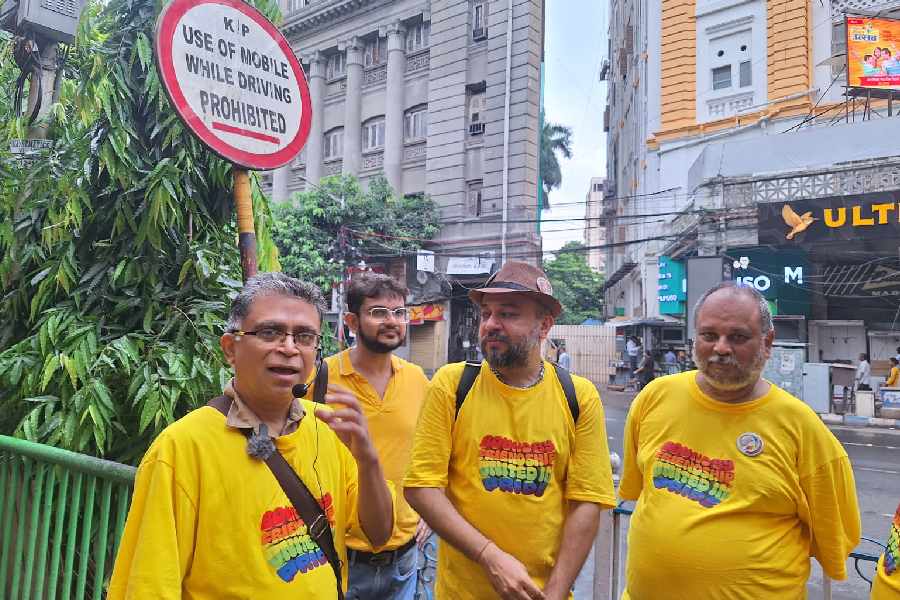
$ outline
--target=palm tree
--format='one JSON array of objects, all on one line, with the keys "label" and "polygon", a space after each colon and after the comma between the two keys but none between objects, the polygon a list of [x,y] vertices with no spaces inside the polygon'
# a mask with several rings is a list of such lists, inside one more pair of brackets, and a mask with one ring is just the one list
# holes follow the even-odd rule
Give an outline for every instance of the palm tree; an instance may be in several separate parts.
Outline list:
[{"label": "palm tree", "polygon": [[560,187],[562,178],[557,152],[560,152],[566,160],[572,158],[571,141],[572,131],[569,127],[547,121],[542,111],[541,118],[543,123],[540,150],[540,174],[543,182],[544,208],[549,207],[549,192]]}]

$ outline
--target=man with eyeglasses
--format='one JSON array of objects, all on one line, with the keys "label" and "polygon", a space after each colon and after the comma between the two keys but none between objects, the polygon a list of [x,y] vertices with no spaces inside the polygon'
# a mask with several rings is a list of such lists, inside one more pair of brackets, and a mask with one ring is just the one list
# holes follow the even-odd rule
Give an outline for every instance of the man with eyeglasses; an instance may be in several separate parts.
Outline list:
[{"label": "man with eyeglasses", "polygon": [[[345,322],[357,339],[354,346],[327,359],[329,380],[351,391],[359,401],[370,428],[370,434],[387,478],[399,489],[409,459],[413,435],[428,381],[421,368],[394,355],[393,351],[405,344],[409,314],[405,304],[408,291],[405,286],[390,276],[367,272],[354,278],[348,288]],[[347,541],[350,570],[347,600],[413,600],[417,585],[417,541],[423,545],[431,531],[403,498],[397,497],[396,524],[390,540],[378,551],[364,538],[350,534]]]},{"label": "man with eyeglasses", "polygon": [[[136,478],[134,495],[109,588],[108,599],[188,598],[210,600],[226,598],[335,599],[346,587],[346,532],[377,547],[388,541],[393,527],[393,501],[358,401],[348,391],[329,386],[325,407],[294,398],[293,389],[309,379],[317,365],[324,301],[317,287],[277,273],[268,273],[249,279],[232,304],[226,331],[219,344],[235,375],[220,398],[174,422],[159,435],[141,461]],[[313,498],[310,502],[330,528],[319,527],[299,516],[304,512],[286,492],[269,461],[273,452],[280,453]],[[332,543],[338,560],[327,559]],[[331,538],[324,546],[316,541]]]}]

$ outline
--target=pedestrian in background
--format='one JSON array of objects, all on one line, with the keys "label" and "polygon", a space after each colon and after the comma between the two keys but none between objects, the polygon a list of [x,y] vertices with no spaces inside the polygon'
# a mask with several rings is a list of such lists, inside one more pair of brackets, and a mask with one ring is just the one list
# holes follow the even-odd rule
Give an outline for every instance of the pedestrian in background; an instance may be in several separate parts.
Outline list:
[{"label": "pedestrian in background", "polygon": [[561,343],[559,347],[559,354],[557,360],[557,364],[561,367],[565,369],[570,372],[572,371],[571,366],[571,358],[567,351],[564,343]]},{"label": "pedestrian in background", "polygon": [[[390,276],[367,272],[353,278],[348,289],[345,322],[357,341],[354,346],[327,359],[330,382],[341,385],[355,395],[367,420],[371,438],[387,478],[398,490],[402,490],[402,479],[409,461],[415,427],[424,399],[427,378],[421,368],[394,355],[394,351],[405,344],[409,317],[405,302],[408,292],[406,287]],[[347,536],[349,571],[348,600],[412,600],[416,594],[418,545],[424,544],[430,534],[428,526],[400,495],[396,503],[396,524],[389,541],[377,550],[360,532],[352,531]]]},{"label": "pedestrian in background", "polygon": [[626,351],[631,371],[633,372],[637,369],[641,354],[642,347],[640,342],[636,336],[628,336],[626,343]]},{"label": "pedestrian in background", "polygon": [[868,360],[868,355],[862,352],[859,356],[859,362],[856,371],[855,381],[857,390],[867,391],[871,390],[870,383],[871,366]]},{"label": "pedestrian in background", "polygon": [[693,359],[700,369],[656,380],[643,389],[631,406],[625,427],[624,468],[618,496],[637,501],[629,529],[625,600],[743,600],[803,598],[810,571],[810,556],[815,556],[830,579],[846,579],[846,558],[860,540],[860,519],[853,475],[846,451],[821,420],[806,404],[761,377],[775,334],[768,302],[755,289],[728,282],[717,285],[700,297],[694,310],[696,329]]},{"label": "pedestrian in background", "polygon": [[486,360],[479,367],[453,363],[440,369],[430,383],[415,437],[411,463],[404,482],[407,499],[440,536],[435,594],[436,600],[541,600],[566,600],[593,543],[602,511],[616,505],[603,409],[596,388],[588,381],[541,359],[541,345],[562,309],[545,274],[535,266],[509,261],[484,286],[469,293],[480,310],[479,340]]}]

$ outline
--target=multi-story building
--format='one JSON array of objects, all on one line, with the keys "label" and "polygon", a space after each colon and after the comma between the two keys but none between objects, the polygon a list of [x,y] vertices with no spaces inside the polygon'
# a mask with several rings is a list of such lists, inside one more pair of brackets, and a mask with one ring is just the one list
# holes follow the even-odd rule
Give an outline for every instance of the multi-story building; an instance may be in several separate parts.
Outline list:
[{"label": "multi-story building", "polygon": [[[900,165],[894,145],[900,125],[886,91],[872,93],[847,88],[845,14],[887,17],[900,12],[898,0],[663,0],[661,5],[644,0],[610,1],[608,93],[605,126],[608,132],[606,212],[609,216],[606,303],[609,313],[633,317],[660,317],[658,261],[684,260],[692,256],[723,256],[731,276],[764,291],[781,319],[796,317],[802,323],[791,329],[798,338],[808,335],[811,360],[855,360],[857,352],[870,350],[876,360],[894,340],[900,341],[897,315],[900,275],[895,228],[887,214],[871,216],[871,206],[891,205],[900,199]],[[815,220],[793,234],[786,226],[807,213]],[[836,215],[855,214],[842,225]],[[834,335],[836,324],[850,329]],[[666,301],[667,307],[685,304]]]},{"label": "multi-story building", "polygon": [[283,31],[303,63],[309,84],[313,114],[308,144],[293,163],[274,172],[270,178],[271,194],[277,202],[325,176],[343,173],[358,176],[363,184],[382,173],[399,195],[427,194],[440,206],[442,227],[432,249],[436,254],[434,275],[410,269],[411,288],[432,277],[442,278],[452,291],[441,306],[450,323],[439,332],[422,336],[426,326],[413,328],[412,342],[442,339],[452,361],[475,349],[474,316],[465,295],[465,285],[484,279],[507,257],[539,261],[541,242],[534,223],[537,217],[538,130],[543,36],[543,2],[519,0],[282,0]]},{"label": "multi-story building", "polygon": [[602,213],[603,203],[604,178],[591,178],[589,190],[586,196],[586,202],[584,228],[584,243],[587,248],[586,258],[589,266],[594,270],[601,273],[605,273],[606,251],[604,247],[606,239],[606,224]]}]

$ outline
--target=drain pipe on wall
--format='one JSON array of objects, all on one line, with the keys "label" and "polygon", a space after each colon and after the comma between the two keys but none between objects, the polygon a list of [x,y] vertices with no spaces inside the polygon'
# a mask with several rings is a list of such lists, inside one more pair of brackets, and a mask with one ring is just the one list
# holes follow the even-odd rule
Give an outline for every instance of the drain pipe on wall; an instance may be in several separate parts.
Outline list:
[{"label": "drain pipe on wall", "polygon": [[511,94],[511,63],[513,20],[513,0],[508,0],[506,45],[505,101],[503,155],[502,202],[501,247],[501,265],[506,262],[507,252],[507,240],[509,191],[509,161]]}]

